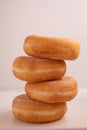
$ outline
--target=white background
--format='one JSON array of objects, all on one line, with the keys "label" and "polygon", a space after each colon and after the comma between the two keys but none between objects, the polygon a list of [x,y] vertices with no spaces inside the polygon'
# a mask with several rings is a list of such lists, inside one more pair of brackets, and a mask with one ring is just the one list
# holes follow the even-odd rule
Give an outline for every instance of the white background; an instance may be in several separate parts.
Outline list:
[{"label": "white background", "polygon": [[0,0],[0,90],[4,89],[15,88],[17,89],[24,88],[25,82],[18,79],[13,76],[12,71],[12,63],[15,58],[20,55],[26,55],[23,51],[23,43],[26,36],[32,34],[36,34],[48,36],[67,37],[72,38],[78,40],[81,44],[81,51],[80,56],[77,60],[73,61],[67,61],[67,74],[75,78],[78,82],[79,88],[87,88],[87,36],[87,0]]}]

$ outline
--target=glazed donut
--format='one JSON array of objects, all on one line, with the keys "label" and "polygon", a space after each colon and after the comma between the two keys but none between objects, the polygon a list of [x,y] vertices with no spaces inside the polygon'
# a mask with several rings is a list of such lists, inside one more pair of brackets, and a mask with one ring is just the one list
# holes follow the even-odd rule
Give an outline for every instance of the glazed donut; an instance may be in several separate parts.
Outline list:
[{"label": "glazed donut", "polygon": [[28,55],[44,58],[56,59],[67,60],[72,60],[76,59],[79,55],[80,51],[80,44],[78,42],[71,39],[65,38],[60,38],[40,36],[35,35],[31,35],[29,36],[25,39],[23,48],[24,48],[25,53],[29,54]]},{"label": "glazed donut", "polygon": [[73,99],[76,95],[78,90],[77,88],[77,84],[76,80],[71,77],[66,76],[62,77],[62,78],[63,79],[51,81],[42,82],[34,83],[26,83],[25,88],[25,90],[28,96],[32,99],[39,101],[48,103],[63,102],[69,101]]},{"label": "glazed donut", "polygon": [[36,82],[48,80],[58,79],[62,77],[65,73],[66,69],[66,65],[64,61],[60,60],[44,59],[34,58],[36,57],[19,56],[21,57],[16,58],[13,63],[12,67],[13,73],[16,77],[22,80],[24,80],[30,82]]},{"label": "glazed donut", "polygon": [[20,120],[28,122],[49,122],[57,120],[62,118],[64,115],[67,109],[67,107],[66,103],[58,103],[52,104],[44,103],[32,100],[28,98],[26,94],[22,94],[24,95],[20,95],[16,97],[13,101],[12,106],[12,111],[15,117]]}]

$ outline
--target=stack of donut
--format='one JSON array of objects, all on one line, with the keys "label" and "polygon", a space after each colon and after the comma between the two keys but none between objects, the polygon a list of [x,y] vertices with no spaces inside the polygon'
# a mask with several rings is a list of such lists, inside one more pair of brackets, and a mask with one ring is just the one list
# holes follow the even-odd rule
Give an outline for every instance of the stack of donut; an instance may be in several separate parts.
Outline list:
[{"label": "stack of donut", "polygon": [[46,37],[34,35],[31,35],[26,38],[24,42],[24,46],[23,46],[25,53],[29,56],[20,56],[15,59],[12,66],[12,70],[14,75],[18,78],[22,80],[27,81],[25,87],[25,94],[20,95],[14,98],[12,104],[12,111],[15,117],[20,120],[28,122],[49,122],[57,120],[62,118],[65,114],[67,110],[67,106],[66,102],[72,100],[76,95],[78,91],[78,88],[77,81],[73,78],[69,76],[65,76],[66,69],[66,65],[65,60],[73,60],[77,58],[78,58],[80,51],[80,44],[76,41],[70,39],[64,38]]}]

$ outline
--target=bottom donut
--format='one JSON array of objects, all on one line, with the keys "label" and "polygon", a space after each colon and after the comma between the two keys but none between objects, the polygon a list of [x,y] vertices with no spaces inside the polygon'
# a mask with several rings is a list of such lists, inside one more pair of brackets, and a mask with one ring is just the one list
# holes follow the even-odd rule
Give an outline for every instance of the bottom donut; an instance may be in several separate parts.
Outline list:
[{"label": "bottom donut", "polygon": [[20,95],[14,98],[14,99],[12,103],[12,111],[15,117],[20,120],[28,122],[36,122],[38,123],[43,122],[41,123],[47,122],[51,122],[62,118],[66,112],[67,110],[67,106],[65,102],[57,103],[49,104],[51,103],[44,103],[32,100],[25,94],[21,94],[23,95]]}]

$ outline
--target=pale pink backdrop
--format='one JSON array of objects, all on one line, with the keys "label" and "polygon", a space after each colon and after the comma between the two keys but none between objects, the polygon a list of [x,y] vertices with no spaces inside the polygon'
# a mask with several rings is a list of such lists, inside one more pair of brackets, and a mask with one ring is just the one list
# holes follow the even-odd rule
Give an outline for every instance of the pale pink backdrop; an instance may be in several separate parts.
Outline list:
[{"label": "pale pink backdrop", "polygon": [[0,90],[5,89],[5,90],[14,89],[22,89],[24,86],[25,82],[19,80],[13,76],[12,71],[12,63],[15,58],[20,55],[26,55],[23,51],[23,43],[26,36],[32,34],[36,34],[50,36],[59,36],[73,38],[81,42],[81,53],[79,59],[78,59],[74,61],[68,61],[67,64],[67,74],[73,77],[78,80],[79,88],[83,88],[87,87],[87,0],[0,0]]}]

